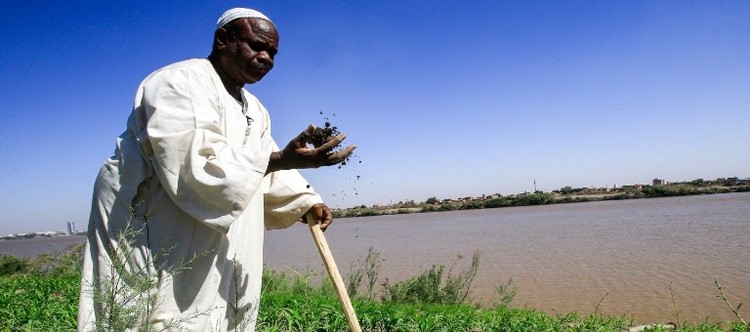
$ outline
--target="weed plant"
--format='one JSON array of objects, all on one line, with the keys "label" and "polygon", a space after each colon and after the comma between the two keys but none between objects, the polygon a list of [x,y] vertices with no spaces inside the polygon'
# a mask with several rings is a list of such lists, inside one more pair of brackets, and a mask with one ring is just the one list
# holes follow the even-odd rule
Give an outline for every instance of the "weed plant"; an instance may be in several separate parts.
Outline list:
[{"label": "weed plant", "polygon": [[481,255],[478,251],[473,254],[471,265],[467,270],[454,275],[452,272],[454,265],[463,257],[459,256],[454,263],[446,276],[444,276],[445,267],[441,265],[434,265],[428,270],[413,278],[392,284],[387,279],[383,284],[382,302],[433,304],[460,304],[470,302],[469,296],[474,278],[478,270]]},{"label": "weed plant", "polygon": [[135,239],[144,233],[144,229],[128,223],[125,228],[116,233],[116,245],[112,246],[112,254],[108,255],[106,270],[102,275],[95,275],[93,280],[85,280],[81,281],[91,293],[85,295],[92,297],[99,307],[99,315],[95,322],[94,330],[98,332],[111,331],[129,331],[133,330],[146,332],[172,330],[183,330],[185,324],[197,317],[208,314],[208,312],[196,312],[184,313],[184,316],[171,319],[154,324],[152,318],[164,300],[158,295],[165,285],[164,280],[190,269],[192,263],[199,255],[188,261],[181,262],[173,267],[156,269],[156,261],[163,255],[168,255],[171,249],[148,256],[142,264],[135,264],[132,258],[139,248],[135,244]]}]

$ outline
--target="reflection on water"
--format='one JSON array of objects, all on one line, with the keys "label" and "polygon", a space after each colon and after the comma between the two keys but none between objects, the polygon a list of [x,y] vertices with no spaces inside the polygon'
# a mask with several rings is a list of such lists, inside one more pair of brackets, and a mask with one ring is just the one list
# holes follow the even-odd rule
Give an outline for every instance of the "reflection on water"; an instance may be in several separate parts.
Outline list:
[{"label": "reflection on water", "polygon": [[[342,275],[349,273],[352,262],[363,259],[372,246],[384,260],[380,273],[382,282],[386,277],[393,282],[415,275],[435,264],[450,265],[460,256],[456,269],[468,266],[472,252],[479,250],[482,256],[473,294],[481,301],[491,301],[495,286],[512,278],[519,291],[513,305],[540,309],[550,313],[575,311],[585,314],[592,313],[600,301],[599,312],[611,315],[624,315],[643,322],[676,321],[669,288],[671,282],[681,320],[696,321],[706,319],[713,321],[735,319],[726,305],[717,298],[714,276],[718,277],[734,304],[750,302],[750,193],[727,194],[567,204],[344,219],[338,220],[326,235]],[[323,271],[309,232],[305,225],[297,225],[288,230],[267,232],[266,241],[266,265],[275,268]]]}]

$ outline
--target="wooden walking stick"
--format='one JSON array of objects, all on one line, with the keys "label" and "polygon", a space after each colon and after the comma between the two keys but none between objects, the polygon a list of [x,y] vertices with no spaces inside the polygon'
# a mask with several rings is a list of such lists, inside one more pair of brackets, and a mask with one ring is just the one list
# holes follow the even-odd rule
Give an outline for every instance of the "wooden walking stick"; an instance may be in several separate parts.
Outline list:
[{"label": "wooden walking stick", "polygon": [[319,224],[315,218],[308,214],[306,218],[314,240],[334,287],[338,299],[341,305],[352,332],[362,332],[355,312],[341,276],[331,253],[323,232],[320,228]]}]

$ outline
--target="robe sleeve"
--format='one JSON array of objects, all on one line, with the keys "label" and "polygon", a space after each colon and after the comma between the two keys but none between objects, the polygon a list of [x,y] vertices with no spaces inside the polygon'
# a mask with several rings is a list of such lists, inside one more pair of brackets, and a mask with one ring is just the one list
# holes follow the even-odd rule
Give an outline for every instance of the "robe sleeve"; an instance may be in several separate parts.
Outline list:
[{"label": "robe sleeve", "polygon": [[[264,217],[266,227],[268,230],[286,228],[292,225],[310,209],[314,204],[323,203],[322,199],[297,170],[283,170],[274,172],[269,175],[270,179],[270,187],[264,196]],[[274,142],[273,144],[276,150],[278,150]]]},{"label": "robe sleeve", "polygon": [[217,95],[217,88],[203,72],[184,69],[160,72],[143,85],[143,98],[142,103],[147,119],[146,130],[150,145],[153,150],[154,170],[166,192],[178,207],[193,218],[223,232],[227,231],[232,222],[239,217],[259,189],[267,168],[270,155],[260,151],[232,148],[222,130],[221,121],[222,106]]}]

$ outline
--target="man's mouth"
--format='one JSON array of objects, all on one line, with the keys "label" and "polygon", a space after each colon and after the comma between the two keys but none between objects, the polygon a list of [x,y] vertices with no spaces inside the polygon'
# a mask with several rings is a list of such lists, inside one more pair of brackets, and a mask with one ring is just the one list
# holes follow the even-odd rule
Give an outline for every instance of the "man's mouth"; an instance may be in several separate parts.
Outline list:
[{"label": "man's mouth", "polygon": [[271,68],[270,66],[262,65],[257,65],[252,67],[252,71],[258,74],[263,75],[264,75],[269,72]]}]

